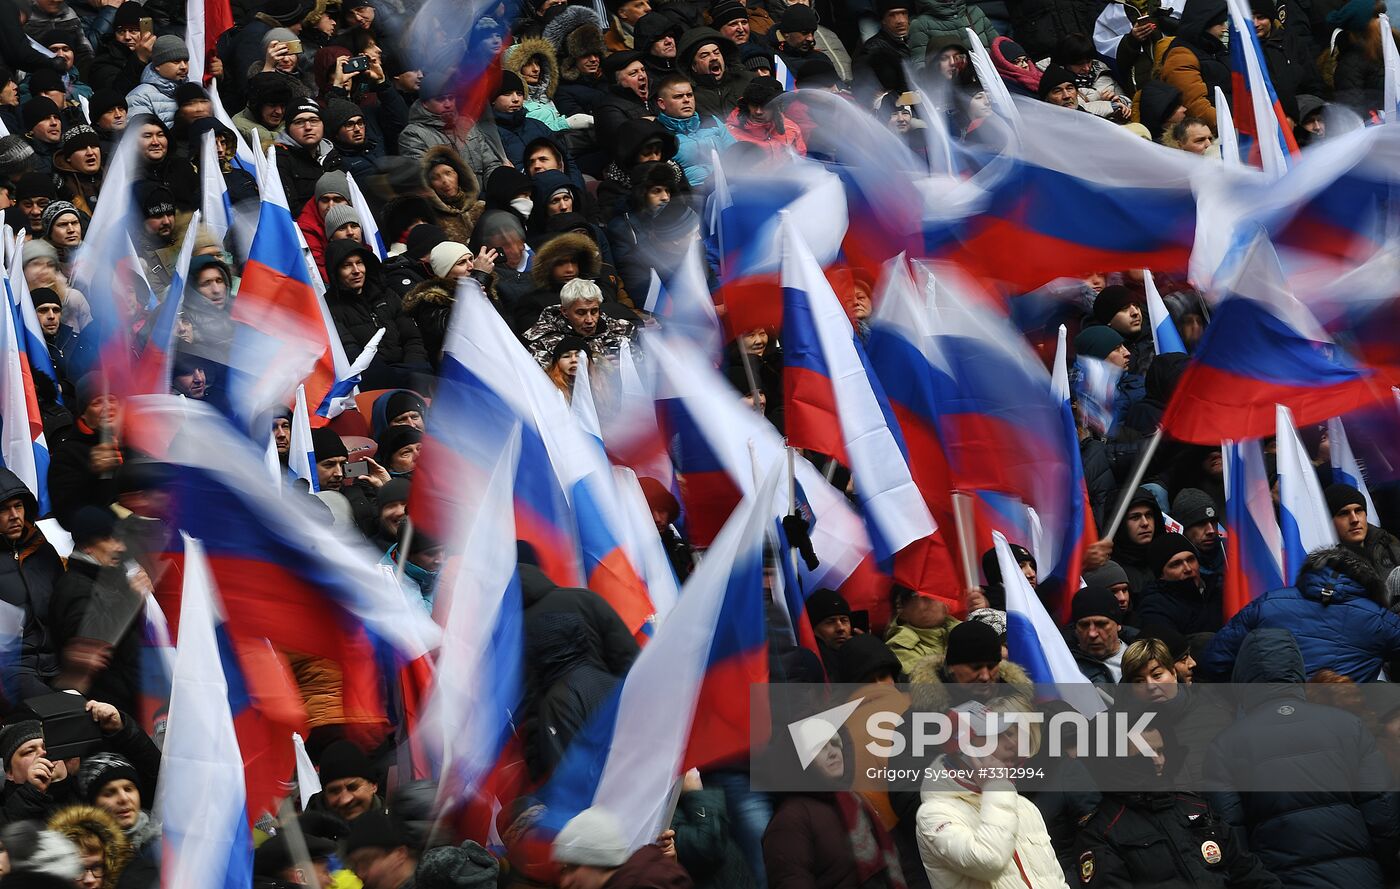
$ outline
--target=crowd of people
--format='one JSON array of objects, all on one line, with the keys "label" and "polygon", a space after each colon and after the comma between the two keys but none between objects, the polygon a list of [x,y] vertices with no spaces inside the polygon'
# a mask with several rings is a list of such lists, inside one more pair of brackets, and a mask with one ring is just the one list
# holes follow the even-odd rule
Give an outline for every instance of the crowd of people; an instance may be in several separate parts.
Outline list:
[{"label": "crowd of people", "polygon": [[[0,208],[21,241],[16,262],[53,369],[29,373],[50,456],[43,493],[0,468],[0,529],[14,557],[0,567],[0,601],[20,615],[15,662],[6,664],[0,750],[0,887],[154,887],[161,881],[163,828],[152,812],[161,763],[161,714],[147,700],[143,605],[170,577],[169,468],[137,450],[108,367],[113,319],[134,356],[155,345],[163,310],[176,300],[171,392],[227,407],[240,287],[264,190],[248,152],[272,153],[304,261],[349,359],[375,344],[355,408],[311,432],[311,463],[328,533],[373,549],[413,603],[431,613],[454,542],[414,531],[407,511],[459,288],[471,278],[567,402],[584,367],[613,368],[663,322],[646,310],[648,295],[706,235],[719,163],[736,158],[760,173],[801,157],[828,164],[843,135],[824,127],[802,91],[821,91],[858,110],[926,162],[932,125],[972,152],[1003,147],[989,95],[1005,91],[1110,121],[1162,145],[1218,158],[1216,97],[1233,93],[1225,0],[656,0],[418,5],[414,0],[236,0],[229,29],[210,35],[203,71],[191,70],[186,4],[157,0],[0,0]],[[1109,423],[1075,410],[1088,506],[1100,528],[1126,499],[1126,514],[1113,536],[1088,543],[1063,639],[1088,684],[1143,685],[1166,713],[1189,709],[1195,683],[1274,683],[1291,704],[1251,710],[1219,737],[1263,775],[1305,735],[1335,768],[1389,776],[1375,792],[1191,793],[1165,790],[1171,776],[1193,785],[1219,765],[1209,739],[1155,731],[1156,757],[1122,764],[1141,789],[1101,792],[1066,764],[1059,789],[1026,791],[1000,780],[943,782],[916,792],[851,792],[848,776],[868,755],[831,738],[810,765],[810,792],[756,792],[746,760],[684,775],[668,830],[639,850],[629,848],[618,813],[590,807],[552,833],[540,798],[498,799],[490,836],[462,837],[434,806],[434,792],[394,768],[406,723],[365,728],[346,714],[338,666],[300,651],[279,651],[305,704],[306,747],[322,788],[303,806],[255,813],[255,886],[462,887],[876,889],[1088,885],[1380,887],[1400,880],[1400,708],[1373,713],[1346,689],[1400,673],[1400,490],[1375,477],[1368,491],[1332,474],[1325,430],[1303,428],[1339,545],[1314,552],[1299,575],[1232,614],[1226,608],[1225,486],[1221,448],[1166,442],[1133,489],[1126,488],[1190,358],[1155,352],[1139,270],[1088,273],[1063,303],[1075,353],[1119,370]],[[946,710],[973,688],[992,710],[1023,708],[1034,694],[1026,668],[1009,653],[1005,580],[992,551],[960,603],[889,584],[863,602],[823,588],[805,600],[815,651],[770,607],[771,680],[825,689],[849,682],[882,706]],[[597,592],[555,584],[523,544],[519,553],[528,694],[515,721],[528,786],[539,787],[627,675],[641,649],[619,616]],[[1375,0],[1251,0],[1252,24],[1280,104],[1300,146],[1324,141],[1335,114],[1373,121],[1384,100],[1383,5]],[[115,269],[114,306],[79,292],[75,272],[120,146],[133,149],[131,259]],[[778,329],[732,330],[719,367],[739,400],[784,429],[784,358]],[[684,489],[641,478],[652,521],[679,582],[703,556],[684,528]],[[1192,352],[1210,321],[1205,299],[1185,279],[1157,276],[1173,323]],[[838,292],[859,338],[869,334],[876,281],[852,266]],[[296,489],[291,405],[262,420],[290,490]],[[220,182],[235,225],[223,234],[193,219]],[[807,455],[850,495],[860,481],[826,455]],[[1024,539],[1011,548],[1034,588],[1037,562]],[[717,287],[722,259],[709,242],[704,274]],[[993,755],[1004,766],[1020,762],[1010,742]]]}]

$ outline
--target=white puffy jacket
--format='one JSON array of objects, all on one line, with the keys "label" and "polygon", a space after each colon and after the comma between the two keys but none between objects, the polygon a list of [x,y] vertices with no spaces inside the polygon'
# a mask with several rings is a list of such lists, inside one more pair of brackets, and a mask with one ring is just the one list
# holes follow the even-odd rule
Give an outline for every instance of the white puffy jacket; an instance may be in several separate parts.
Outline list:
[{"label": "white puffy jacket", "polygon": [[917,837],[920,854],[931,885],[943,889],[1067,889],[1066,881],[1053,849],[1043,819],[1034,804],[1017,794],[1011,783],[996,781],[989,783],[979,792],[951,783],[940,783],[937,789],[923,791],[917,817]]}]

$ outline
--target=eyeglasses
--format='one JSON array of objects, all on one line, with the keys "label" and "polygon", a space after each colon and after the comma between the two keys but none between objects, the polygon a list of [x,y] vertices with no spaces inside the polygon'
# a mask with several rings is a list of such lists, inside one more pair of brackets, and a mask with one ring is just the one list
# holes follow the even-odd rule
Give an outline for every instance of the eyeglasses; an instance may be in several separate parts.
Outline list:
[{"label": "eyeglasses", "polygon": [[82,870],[83,874],[89,874],[100,879],[105,876],[105,866],[100,863],[91,865],[83,866]]}]

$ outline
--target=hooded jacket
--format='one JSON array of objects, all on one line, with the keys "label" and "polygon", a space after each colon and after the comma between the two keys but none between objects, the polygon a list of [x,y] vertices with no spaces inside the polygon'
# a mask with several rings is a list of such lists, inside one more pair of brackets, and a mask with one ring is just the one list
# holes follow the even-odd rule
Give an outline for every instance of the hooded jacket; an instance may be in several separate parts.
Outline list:
[{"label": "hooded jacket", "polygon": [[1169,114],[1178,104],[1183,104],[1181,90],[1161,80],[1150,80],[1143,85],[1137,104],[1139,121],[1146,127],[1155,142],[1160,142],[1163,135],[1163,125]]},{"label": "hooded jacket", "polygon": [[1384,878],[1378,860],[1392,861],[1400,835],[1400,817],[1393,794],[1382,792],[1387,784],[1387,768],[1372,736],[1356,716],[1341,710],[1309,703],[1304,693],[1304,659],[1292,635],[1282,628],[1263,628],[1250,633],[1241,646],[1230,678],[1233,683],[1274,683],[1251,699],[1246,714],[1218,736],[1207,755],[1205,776],[1208,784],[1225,788],[1298,787],[1302,781],[1315,788],[1352,788],[1354,792],[1322,790],[1242,793],[1230,788],[1209,794],[1213,806],[1226,821],[1247,833],[1249,847],[1286,886],[1307,889],[1330,887],[1382,887]]},{"label": "hooded jacket", "polygon": [[539,38],[525,38],[511,48],[502,59],[502,68],[521,76],[522,84],[524,79],[520,69],[532,58],[542,58],[543,63],[539,81],[535,86],[526,85],[525,111],[527,116],[542,123],[552,131],[562,131],[570,129],[568,123],[554,103],[554,96],[560,82],[559,66],[553,46],[546,40]]},{"label": "hooded jacket", "polygon": [[[1151,541],[1146,544],[1138,544],[1127,541],[1127,526],[1125,522],[1114,539],[1114,561],[1123,567],[1128,576],[1131,589],[1136,599],[1156,578],[1155,572],[1149,567],[1148,552]],[[1146,487],[1140,487],[1135,493],[1129,505],[1129,509],[1138,504],[1148,505],[1153,512],[1155,523],[1153,539],[1164,533],[1164,520],[1161,509],[1152,493]]]},{"label": "hooded jacket", "polygon": [[531,619],[555,612],[566,612],[580,615],[585,625],[584,635],[596,660],[615,676],[623,677],[641,651],[635,638],[613,608],[598,593],[582,588],[559,587],[534,565],[520,564],[518,568],[527,630]]},{"label": "hooded jacket", "polygon": [[979,6],[970,5],[963,0],[917,0],[917,12],[910,24],[909,45],[913,59],[925,59],[929,46],[949,39],[964,44],[967,39],[966,29],[971,28],[985,46],[989,47],[998,34],[985,13]]},{"label": "hooded jacket", "polygon": [[0,558],[0,601],[25,610],[19,662],[15,668],[20,699],[50,692],[47,683],[57,672],[57,663],[48,626],[48,618],[53,590],[64,572],[64,566],[57,553],[34,523],[39,517],[35,498],[22,481],[9,469],[0,467],[0,504],[17,496],[23,501],[26,520],[26,534],[19,542],[8,544],[10,558]]},{"label": "hooded jacket", "polygon": [[1227,677],[1247,637],[1259,629],[1278,629],[1292,632],[1309,677],[1322,669],[1330,669],[1359,683],[1375,681],[1384,662],[1400,655],[1400,617],[1386,609],[1358,578],[1375,577],[1368,565],[1354,554],[1338,547],[1311,554],[1294,586],[1268,592],[1249,603],[1235,615],[1215,637],[1198,662],[1206,676]]},{"label": "hooded jacket", "polygon": [[[435,216],[433,222],[443,229],[450,240],[465,244],[470,243],[472,232],[486,206],[480,199],[480,184],[474,172],[451,146],[443,144],[431,147],[422,156],[420,161],[423,183],[427,190],[425,196],[433,208]],[[459,193],[455,198],[445,200],[432,191],[429,183],[432,168],[443,163],[450,165],[457,174]]]},{"label": "hooded jacket", "polygon": [[1206,32],[1211,23],[1221,21],[1226,14],[1225,0],[1189,0],[1183,10],[1177,36],[1163,59],[1161,79],[1179,90],[1189,115],[1204,119],[1214,132],[1216,126],[1215,89],[1220,87],[1227,101],[1231,99],[1232,90],[1229,52],[1224,43]]},{"label": "hooded jacket", "polygon": [[547,125],[527,114],[526,109],[522,108],[512,112],[492,111],[496,131],[503,149],[512,166],[519,170],[525,169],[525,147],[537,139],[549,136],[551,131]]},{"label": "hooded jacket", "polygon": [[534,703],[534,729],[530,760],[535,775],[549,774],[563,757],[573,738],[608,699],[619,681],[593,657],[588,644],[586,624],[580,614],[564,611],[557,611],[537,615],[526,623],[526,657],[534,669],[538,696]]},{"label": "hooded jacket", "polygon": [[[332,319],[348,356],[358,356],[364,347],[379,329],[385,329],[385,333],[371,367],[393,365],[428,367],[427,355],[418,329],[412,318],[403,312],[399,298],[381,282],[378,258],[361,244],[348,240],[337,240],[330,243],[327,249],[327,301]],[[365,284],[359,293],[351,293],[342,289],[336,269],[353,254],[359,253],[366,266]]]},{"label": "hooded jacket", "polygon": [[178,106],[173,95],[182,82],[168,79],[158,74],[153,66],[148,64],[142,73],[139,85],[127,95],[128,111],[130,116],[142,113],[149,113],[158,117],[168,128],[173,126]]}]

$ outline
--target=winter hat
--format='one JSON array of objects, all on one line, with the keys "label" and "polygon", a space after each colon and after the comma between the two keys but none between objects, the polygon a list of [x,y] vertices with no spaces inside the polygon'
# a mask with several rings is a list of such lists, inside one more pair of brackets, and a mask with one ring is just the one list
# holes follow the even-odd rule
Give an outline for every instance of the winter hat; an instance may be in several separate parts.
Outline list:
[{"label": "winter hat", "polygon": [[841,677],[847,681],[861,683],[872,681],[878,674],[885,673],[897,677],[904,671],[898,659],[879,636],[868,634],[855,635],[840,649],[839,656]]},{"label": "winter hat", "polygon": [[314,99],[308,98],[303,98],[294,103],[288,108],[284,119],[289,123],[295,120],[297,116],[309,113],[321,119],[322,115],[322,110],[319,105]]},{"label": "winter hat", "polygon": [[513,213],[501,210],[494,210],[484,213],[476,229],[476,237],[485,240],[503,233],[513,233],[519,236],[524,237],[524,228],[518,217]]},{"label": "winter hat", "polygon": [[977,622],[985,624],[993,629],[999,637],[1005,637],[1007,630],[1007,616],[1005,611],[989,608],[981,608],[968,612],[967,622]]},{"label": "winter hat", "polygon": [[127,3],[123,2],[116,9],[113,19],[113,26],[114,30],[126,27],[139,27],[140,19],[144,16],[145,8],[141,3]]},{"label": "winter hat", "polygon": [[[52,180],[48,175],[38,172],[30,172],[23,175],[16,184],[16,200],[22,200],[29,198],[46,197],[51,199],[58,199],[58,194]],[[34,241],[26,242],[26,247]]]},{"label": "winter hat", "polygon": [[443,241],[432,248],[429,255],[429,264],[435,275],[445,279],[453,267],[464,255],[471,255],[471,250],[464,244],[454,241]]},{"label": "winter hat", "polygon": [[324,228],[328,237],[347,223],[359,221],[359,216],[355,209],[348,204],[338,204],[331,207],[326,214],[324,222]]},{"label": "winter hat", "polygon": [[736,0],[720,0],[720,2],[711,5],[708,11],[710,22],[710,26],[717,30],[725,25],[738,20],[748,18],[748,12],[744,5]]},{"label": "winter hat", "polygon": [[[984,553],[981,560],[982,569],[989,583],[994,584],[1003,583],[1003,579],[995,547]],[[1036,568],[1036,560],[1028,550],[1018,544],[1008,543],[1010,549],[1018,565],[1029,562],[1032,566]]]},{"label": "winter hat", "polygon": [[1218,515],[1214,500],[1205,492],[1195,488],[1183,488],[1171,502],[1171,514],[1185,529],[1208,521],[1216,521]]},{"label": "winter hat", "polygon": [[260,13],[285,26],[292,26],[304,19],[310,9],[305,0],[268,0],[261,6]]},{"label": "winter hat", "polygon": [[550,358],[551,365],[558,361],[561,357],[572,352],[585,351],[587,347],[585,340],[577,335],[570,334],[562,337],[551,351]]},{"label": "winter hat", "polygon": [[[88,104],[89,118],[94,124],[109,111],[119,107],[125,110],[128,106],[125,95],[115,90],[104,88],[95,91]],[[139,4],[131,3],[132,4],[123,3],[119,10],[129,5],[140,8]]]},{"label": "winter hat", "polygon": [[79,221],[81,226],[85,231],[88,218],[78,208],[68,201],[53,201],[46,207],[41,215],[41,237],[46,238],[50,235],[52,227],[62,215],[73,214]]},{"label": "winter hat", "polygon": [[62,306],[61,299],[55,291],[46,287],[35,288],[30,291],[31,299],[33,305],[36,309],[42,306],[51,304]]},{"label": "winter hat", "polygon": [[7,772],[10,767],[10,761],[12,757],[19,748],[30,741],[43,738],[42,724],[37,720],[25,720],[5,725],[0,731],[0,761]]},{"label": "winter hat", "polygon": [[1007,39],[999,44],[999,50],[1004,58],[1009,62],[1013,62],[1019,58],[1028,56],[1028,54],[1022,46],[1015,42]]},{"label": "winter hat", "polygon": [[1111,328],[1103,325],[1095,325],[1082,330],[1074,339],[1074,346],[1076,354],[1105,361],[1109,355],[1125,342],[1123,337]]},{"label": "winter hat", "polygon": [[60,116],[60,108],[50,99],[42,95],[31,98],[21,106],[21,116],[26,133],[32,131],[39,123],[48,118]]},{"label": "winter hat", "polygon": [[835,65],[825,53],[817,53],[802,63],[795,72],[795,85],[799,88],[826,88],[837,84],[840,79]]},{"label": "winter hat", "polygon": [[390,503],[407,502],[410,496],[411,482],[407,477],[396,477],[387,482],[379,489],[377,500],[381,507]]},{"label": "winter hat", "polygon": [[411,411],[416,411],[422,416],[426,417],[427,407],[423,398],[416,392],[406,389],[399,389],[386,396],[384,414],[385,422],[391,422],[394,418]]},{"label": "winter hat", "polygon": [[560,864],[604,868],[617,868],[626,862],[629,856],[628,845],[615,818],[600,807],[589,807],[569,820],[556,836],[553,845],[553,859]]},{"label": "winter hat", "polygon": [[60,138],[58,149],[60,155],[66,156],[80,149],[100,147],[100,138],[96,130],[86,124],[77,124],[64,129]]},{"label": "winter hat", "polygon": [[438,245],[447,240],[447,235],[441,227],[430,223],[425,223],[414,227],[409,233],[405,242],[405,254],[411,258],[417,260],[430,255],[432,250]]},{"label": "winter hat", "polygon": [[1184,535],[1172,532],[1159,535],[1148,545],[1148,563],[1155,577],[1160,577],[1165,566],[1175,555],[1185,552],[1197,555],[1196,549]]},{"label": "winter hat", "polygon": [[317,462],[338,457],[348,457],[348,450],[338,434],[326,427],[312,428],[312,439],[313,449]]},{"label": "winter hat", "polygon": [[0,173],[10,175],[27,165],[35,156],[33,149],[23,136],[12,134],[0,138]]},{"label": "winter hat", "polygon": [[350,191],[348,180],[345,172],[336,170],[323,173],[317,180],[314,189],[314,197],[318,199],[330,194],[339,195],[348,199]]},{"label": "winter hat", "polygon": [[4,881],[6,886],[22,886],[27,883],[38,886],[58,885],[57,881],[64,881],[71,887],[82,873],[81,854],[74,842],[59,832],[40,827],[37,822],[18,822],[6,828],[0,838],[10,857],[11,873]]},{"label": "winter hat", "polygon": [[116,519],[111,510],[89,505],[85,505],[76,511],[68,522],[68,529],[76,545],[81,546],[112,538],[115,530]]},{"label": "winter hat", "polygon": [[1080,589],[1073,598],[1071,608],[1071,623],[1073,624],[1087,617],[1105,617],[1117,621],[1120,610],[1116,599],[1112,592],[1105,587],[1095,586],[1087,586]]},{"label": "winter hat", "polygon": [[983,622],[969,620],[955,626],[948,634],[945,661],[946,665],[958,665],[988,663],[998,663],[1002,660],[1000,636],[994,628]]},{"label": "winter hat", "polygon": [[[784,92],[783,86],[775,77],[754,77],[745,88],[739,100],[750,107],[764,107],[775,98]],[[806,7],[795,7],[801,9]]]},{"label": "winter hat", "polygon": [[633,62],[642,60],[646,54],[635,50],[629,50],[612,53],[605,57],[601,66],[603,74],[610,77],[630,66]]},{"label": "winter hat", "polygon": [[440,846],[424,852],[415,869],[414,882],[416,889],[494,889],[498,882],[499,864],[495,857],[476,842],[468,840],[457,846]]},{"label": "winter hat", "polygon": [[514,71],[504,70],[501,73],[501,79],[499,84],[492,96],[493,100],[507,94],[514,92],[520,92],[523,96],[526,92],[522,79]]},{"label": "winter hat", "polygon": [[264,51],[273,42],[289,43],[298,39],[297,35],[287,28],[283,27],[269,29],[262,39],[261,44]]},{"label": "winter hat", "polygon": [[333,97],[327,101],[324,118],[327,129],[333,135],[338,132],[340,128],[356,117],[364,117],[364,111],[357,105],[344,99]]},{"label": "winter hat", "polygon": [[61,76],[54,69],[44,68],[30,74],[27,83],[30,96],[51,92],[66,93],[66,89]]},{"label": "winter hat", "polygon": [[1357,488],[1343,483],[1336,483],[1327,487],[1323,493],[1330,513],[1335,516],[1347,506],[1355,504],[1360,505],[1363,509],[1367,508],[1366,500]]},{"label": "winter hat", "polygon": [[157,38],[149,62],[150,66],[154,69],[166,63],[189,60],[188,50],[183,39],[173,35],[165,35]]},{"label": "winter hat", "polygon": [[1327,23],[1335,28],[1351,31],[1364,31],[1372,19],[1376,18],[1376,5],[1374,0],[1350,0],[1345,5],[1327,14],[1326,19]]},{"label": "winter hat", "polygon": [[56,249],[49,243],[40,239],[26,241],[22,248],[22,259],[25,266],[34,261],[41,260],[49,260],[57,264],[58,256]]},{"label": "winter hat", "polygon": [[773,70],[775,64],[772,52],[760,43],[751,42],[743,45],[739,52],[740,61],[747,70],[756,72],[761,69]]},{"label": "winter hat", "polygon": [[[283,870],[293,865],[295,861],[287,833],[283,831],[265,841],[255,851],[253,861],[253,876],[274,878]],[[308,857],[312,860],[329,858],[336,850],[336,844],[332,840],[303,832]]]},{"label": "winter hat", "polygon": [[75,387],[77,415],[83,413],[92,402],[103,395],[109,388],[101,372],[94,371],[84,375],[77,382]]},{"label": "winter hat", "polygon": [[912,0],[877,0],[876,5],[876,13],[877,17],[882,18],[890,12],[896,10],[904,10],[912,14],[915,7]]},{"label": "winter hat", "polygon": [[815,32],[819,26],[819,20],[817,14],[811,7],[792,3],[783,14],[780,20],[779,29],[783,34],[798,32]]},{"label": "winter hat", "polygon": [[1072,72],[1060,65],[1051,63],[1042,73],[1037,92],[1039,97],[1043,100],[1047,98],[1052,90],[1061,85],[1075,83],[1075,77]]},{"label": "winter hat", "polygon": [[851,616],[851,608],[845,599],[838,592],[828,589],[821,589],[813,593],[807,600],[805,607],[811,624],[815,626],[834,616]]},{"label": "winter hat", "polygon": [[1094,320],[1103,325],[1108,325],[1117,314],[1136,302],[1134,296],[1127,288],[1120,285],[1111,285],[1104,288],[1095,299],[1092,314]]},{"label": "winter hat", "polygon": [[377,442],[378,447],[377,451],[378,461],[387,468],[388,462],[396,452],[409,445],[421,443],[423,438],[423,433],[412,426],[401,425],[387,427],[379,436]]},{"label": "winter hat", "polygon": [[146,219],[153,218],[163,215],[173,215],[175,211],[174,197],[170,189],[162,185],[157,185],[146,190],[144,197],[138,204]]},{"label": "winter hat", "polygon": [[319,776],[323,787],[335,781],[355,777],[377,783],[376,774],[368,758],[356,745],[347,740],[342,739],[329,744],[322,753],[318,766]]},{"label": "winter hat", "polygon": [[1116,562],[1110,560],[1098,568],[1082,575],[1084,583],[1088,586],[1094,586],[1109,589],[1120,583],[1129,583],[1128,577],[1124,568]]},{"label": "winter hat", "polygon": [[348,858],[353,852],[367,848],[393,849],[407,844],[402,826],[396,819],[381,811],[371,810],[357,818],[351,824],[349,833],[341,850],[342,857]]},{"label": "winter hat", "polygon": [[83,757],[78,773],[78,788],[88,803],[94,803],[101,790],[110,782],[121,779],[127,779],[139,785],[139,775],[131,762],[118,754],[106,751],[102,751]]}]

